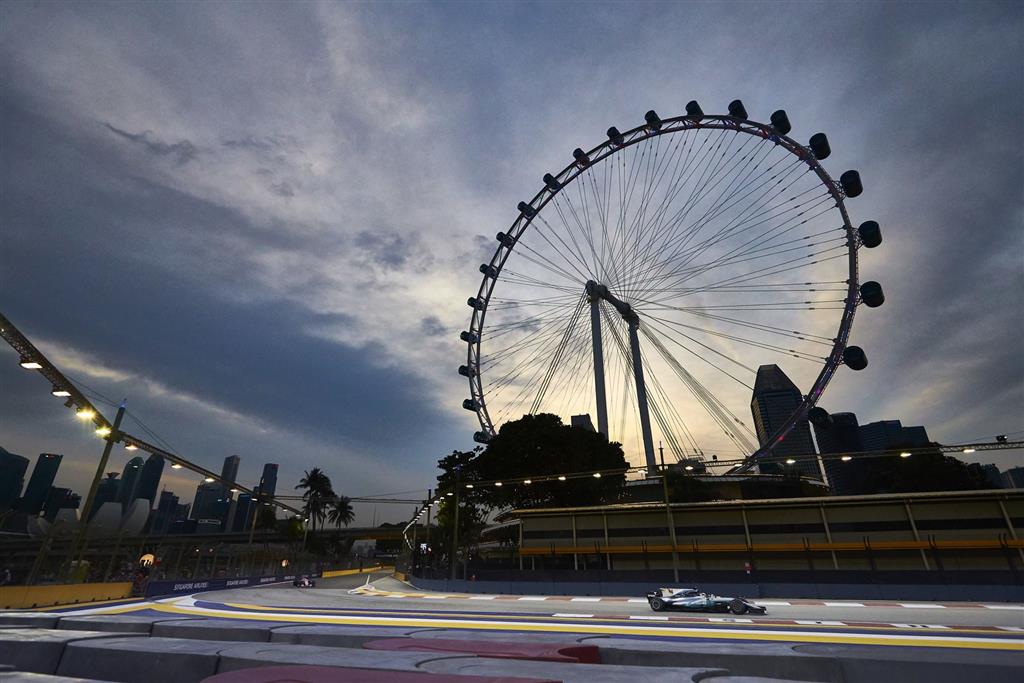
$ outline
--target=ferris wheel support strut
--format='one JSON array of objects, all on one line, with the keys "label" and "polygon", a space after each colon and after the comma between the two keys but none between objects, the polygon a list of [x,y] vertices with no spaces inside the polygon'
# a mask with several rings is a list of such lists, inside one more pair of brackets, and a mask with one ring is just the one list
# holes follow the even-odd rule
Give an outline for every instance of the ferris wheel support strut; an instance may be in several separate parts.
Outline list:
[{"label": "ferris wheel support strut", "polygon": [[606,286],[589,280],[586,284],[586,291],[591,301],[592,330],[593,338],[599,430],[607,436],[607,413],[604,388],[603,363],[603,352],[601,346],[601,332],[599,316],[599,303],[602,298],[614,307],[628,324],[633,371],[637,394],[637,403],[640,419],[646,465],[649,473],[657,471],[657,463],[655,459],[648,404],[639,343],[638,331],[640,323],[639,317],[630,304],[619,299],[610,292]]}]

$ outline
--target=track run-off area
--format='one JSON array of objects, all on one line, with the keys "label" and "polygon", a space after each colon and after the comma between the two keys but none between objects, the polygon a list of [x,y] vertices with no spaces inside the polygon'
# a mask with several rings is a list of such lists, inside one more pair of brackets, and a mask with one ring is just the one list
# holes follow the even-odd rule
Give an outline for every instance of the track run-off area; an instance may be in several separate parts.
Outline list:
[{"label": "track run-off area", "polygon": [[953,603],[820,601],[772,599],[754,602],[768,606],[768,614],[740,616],[670,612],[654,613],[643,597],[623,597],[475,595],[423,591],[383,574],[322,579],[315,588],[295,588],[288,584],[212,592],[158,599],[60,609],[66,614],[106,614],[171,615],[256,622],[341,625],[455,631],[462,638],[473,638],[473,632],[519,632],[535,640],[560,634],[608,638],[649,639],[671,642],[731,641],[736,642],[814,643],[840,646],[911,647],[989,650],[1024,653],[1024,605],[1003,603]]}]

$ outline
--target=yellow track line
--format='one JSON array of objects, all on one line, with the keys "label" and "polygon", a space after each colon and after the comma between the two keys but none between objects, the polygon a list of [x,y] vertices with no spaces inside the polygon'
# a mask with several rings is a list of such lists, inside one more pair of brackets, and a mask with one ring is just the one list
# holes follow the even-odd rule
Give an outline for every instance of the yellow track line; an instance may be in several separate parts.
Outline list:
[{"label": "yellow track line", "polygon": [[[874,625],[863,625],[845,624],[841,625],[813,624],[790,624],[768,623],[756,620],[750,623],[722,622],[709,622],[705,625],[711,629],[727,625],[748,627],[817,629],[842,628],[888,631],[898,631],[922,633],[924,630],[912,627],[908,628],[882,624]],[[388,612],[402,612],[399,610],[337,609],[326,615],[323,609],[295,607],[279,607],[240,603],[221,603],[225,606],[240,609],[260,611],[310,613],[329,616],[333,613],[370,616]],[[522,619],[565,622],[565,618],[541,614],[521,614],[505,616],[498,614],[478,614],[479,618],[496,619]],[[461,612],[453,610],[449,612],[421,611],[417,610],[417,615],[453,618],[476,618],[472,612]],[[989,635],[1006,633],[972,628],[956,628],[947,626],[951,633]],[[613,621],[626,619],[629,615],[596,615],[592,618],[596,621],[605,620]],[[699,622],[687,622],[674,622],[693,626],[705,626]]]},{"label": "yellow track line", "polygon": [[183,608],[172,604],[156,604],[152,609],[170,613],[244,620],[328,624],[392,626],[501,631],[532,631],[552,633],[588,633],[600,635],[641,636],[656,636],[674,638],[695,638],[729,640],[751,640],[770,641],[948,648],[1024,651],[1024,643],[1007,639],[986,639],[976,638],[958,639],[939,636],[876,636],[836,633],[825,634],[805,633],[801,631],[752,633],[741,629],[671,628],[586,624],[542,624],[527,622],[504,623],[480,620],[435,619],[383,617],[288,615],[249,613],[245,614],[224,610]]}]

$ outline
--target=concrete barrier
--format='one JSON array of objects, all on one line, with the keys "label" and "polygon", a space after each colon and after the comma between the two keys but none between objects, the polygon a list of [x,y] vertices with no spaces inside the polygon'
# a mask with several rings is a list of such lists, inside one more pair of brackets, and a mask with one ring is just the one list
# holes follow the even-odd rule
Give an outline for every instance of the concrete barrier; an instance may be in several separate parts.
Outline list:
[{"label": "concrete barrier", "polygon": [[460,657],[434,660],[421,664],[420,669],[429,673],[455,675],[526,677],[553,677],[564,683],[636,683],[640,681],[647,683],[695,683],[715,674],[721,675],[728,674],[727,670],[702,667],[689,667],[669,669],[654,667],[639,667],[608,664],[554,664],[547,662],[491,659],[476,657]]},{"label": "concrete barrier", "polygon": [[0,612],[0,626],[10,626],[28,628],[56,628],[58,622],[60,618],[58,614],[35,613],[25,612]]},{"label": "concrete barrier", "polygon": [[92,678],[88,679],[75,677],[56,676],[44,674],[40,674],[25,672],[12,672],[8,673],[4,672],[0,677],[0,681],[4,683],[115,683],[110,681],[102,681]]},{"label": "concrete barrier", "polygon": [[407,637],[423,630],[418,628],[400,627],[371,627],[335,625],[326,624],[322,625],[306,625],[286,626],[275,628],[271,631],[270,641],[276,643],[289,643],[333,647],[360,648],[368,641],[388,637]]},{"label": "concrete barrier", "polygon": [[199,618],[174,621],[162,621],[153,625],[152,635],[158,637],[240,642],[270,642],[271,629],[275,626],[272,622],[235,620],[236,619],[205,619]]},{"label": "concrete barrier", "polygon": [[159,616],[114,615],[100,614],[102,615],[69,616],[61,617],[57,628],[63,630],[84,630],[120,633],[137,633],[147,635],[151,633],[154,625],[162,622],[186,620],[190,617]]},{"label": "concrete barrier", "polygon": [[57,668],[57,673],[66,676],[94,677],[122,683],[182,683],[201,680],[216,673],[220,651],[232,644],[215,641],[200,641],[169,638],[120,636],[69,642]]},{"label": "concrete barrier", "polygon": [[116,583],[90,583],[19,586],[0,586],[0,609],[25,609],[127,598],[131,596],[132,583],[128,582]]},{"label": "concrete barrier", "polygon": [[[299,664],[399,671],[420,671],[426,663],[453,656],[427,653],[388,653],[386,657],[375,651],[305,645],[269,643],[259,644],[238,645],[221,650],[220,672],[230,671],[252,667],[291,664]],[[454,656],[461,660],[467,657]]]},{"label": "concrete barrier", "polygon": [[[263,585],[293,581],[299,575],[293,574],[257,576],[195,579],[185,579],[173,581],[150,581],[147,585],[145,592],[145,598],[152,598],[175,595],[190,594],[201,592],[242,588],[255,587]],[[319,574],[306,574],[306,576],[317,577]]]},{"label": "concrete barrier", "polygon": [[319,575],[323,578],[329,578],[376,572],[386,572],[393,571],[393,567],[381,565],[368,566],[361,569],[332,570],[324,571]]},{"label": "concrete barrier", "polygon": [[[0,630],[0,662],[12,666],[15,670],[47,674],[57,673],[57,667],[68,647],[77,643],[88,642],[93,639],[101,640],[108,637],[107,633],[88,631],[63,631],[52,629],[30,629],[13,628]],[[82,675],[91,675],[91,673],[83,671]],[[133,636],[134,640],[142,640]]]}]

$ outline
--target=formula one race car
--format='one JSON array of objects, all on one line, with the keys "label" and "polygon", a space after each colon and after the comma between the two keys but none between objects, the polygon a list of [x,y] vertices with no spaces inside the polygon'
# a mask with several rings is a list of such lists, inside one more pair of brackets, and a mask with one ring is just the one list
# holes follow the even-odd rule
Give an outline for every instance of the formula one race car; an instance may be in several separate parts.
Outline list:
[{"label": "formula one race car", "polygon": [[749,613],[754,614],[765,614],[767,609],[763,606],[759,606],[743,598],[718,596],[701,592],[694,588],[661,588],[646,594],[651,609],[656,612],[668,609],[705,612],[730,612],[737,615]]},{"label": "formula one race car", "polygon": [[293,587],[315,587],[315,582],[306,575],[302,575],[293,580]]}]

